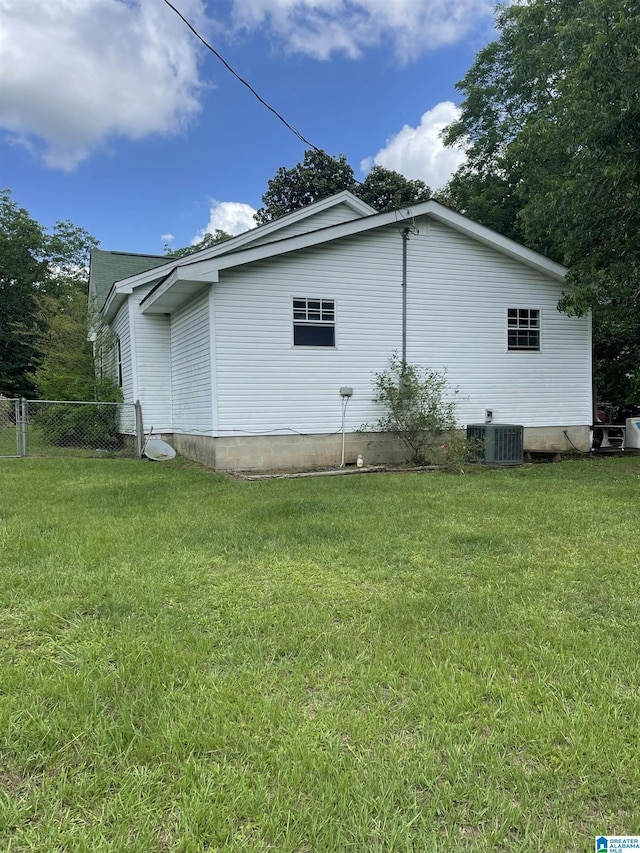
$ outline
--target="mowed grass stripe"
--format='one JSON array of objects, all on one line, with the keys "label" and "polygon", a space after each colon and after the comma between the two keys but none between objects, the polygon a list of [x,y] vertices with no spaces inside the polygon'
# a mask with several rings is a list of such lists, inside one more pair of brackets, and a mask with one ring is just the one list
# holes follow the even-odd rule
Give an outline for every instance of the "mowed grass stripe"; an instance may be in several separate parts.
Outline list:
[{"label": "mowed grass stripe", "polygon": [[94,460],[5,460],[0,463],[0,738],[0,849],[15,851],[253,851],[586,850],[599,833],[639,834],[637,749],[640,697],[637,501],[640,484],[640,460],[632,457],[479,472],[468,476],[390,475],[249,483],[232,480],[188,465]]}]

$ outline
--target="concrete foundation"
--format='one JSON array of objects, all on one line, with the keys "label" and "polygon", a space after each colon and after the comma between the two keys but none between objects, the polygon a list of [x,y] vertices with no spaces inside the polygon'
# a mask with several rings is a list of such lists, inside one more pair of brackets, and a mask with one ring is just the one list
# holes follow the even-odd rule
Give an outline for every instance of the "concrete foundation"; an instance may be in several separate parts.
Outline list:
[{"label": "concrete foundation", "polygon": [[591,443],[589,425],[575,426],[568,426],[524,427],[523,443],[525,452],[537,452],[569,454],[578,452],[589,453]]},{"label": "concrete foundation", "polygon": [[[220,471],[235,470],[280,470],[296,468],[314,468],[337,467],[341,464],[342,448],[342,438],[340,434],[326,435],[277,435],[218,437],[174,435],[168,439],[181,455]],[[404,464],[408,457],[403,445],[391,435],[358,433],[345,435],[345,465],[353,465],[361,454],[366,464]]]},{"label": "concrete foundation", "polygon": [[[162,436],[183,456],[219,471],[242,470],[275,470],[338,467],[341,461],[342,439],[341,434],[323,435],[274,435],[219,437],[171,434]],[[401,465],[409,462],[409,456],[403,444],[391,435],[378,433],[350,433],[345,436],[345,465],[353,465],[361,454],[366,465]],[[524,452],[587,453],[590,448],[589,426],[524,427]]]}]

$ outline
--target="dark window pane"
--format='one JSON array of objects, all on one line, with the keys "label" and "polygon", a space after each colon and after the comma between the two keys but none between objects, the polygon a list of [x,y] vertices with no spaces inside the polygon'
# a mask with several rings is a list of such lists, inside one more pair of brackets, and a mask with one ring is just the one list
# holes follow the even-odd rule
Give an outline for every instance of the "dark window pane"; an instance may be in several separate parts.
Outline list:
[{"label": "dark window pane", "polygon": [[294,324],[294,346],[316,346],[333,347],[335,344],[335,331],[334,326],[328,325],[310,325]]}]

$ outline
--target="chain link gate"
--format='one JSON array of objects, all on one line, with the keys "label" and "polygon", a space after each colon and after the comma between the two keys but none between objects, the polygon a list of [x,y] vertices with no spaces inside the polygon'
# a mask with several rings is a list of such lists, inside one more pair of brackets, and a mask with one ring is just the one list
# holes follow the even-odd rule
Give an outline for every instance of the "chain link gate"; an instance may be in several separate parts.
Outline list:
[{"label": "chain link gate", "polygon": [[5,458],[10,457],[14,458],[22,455],[21,450],[20,413],[20,400],[11,398],[5,398],[0,396],[0,458]]},{"label": "chain link gate", "polygon": [[[135,458],[140,456],[142,451],[143,431],[140,404],[79,401],[23,400],[14,401],[15,440],[18,456],[78,456],[92,458]],[[0,428],[2,422],[0,413]]]}]

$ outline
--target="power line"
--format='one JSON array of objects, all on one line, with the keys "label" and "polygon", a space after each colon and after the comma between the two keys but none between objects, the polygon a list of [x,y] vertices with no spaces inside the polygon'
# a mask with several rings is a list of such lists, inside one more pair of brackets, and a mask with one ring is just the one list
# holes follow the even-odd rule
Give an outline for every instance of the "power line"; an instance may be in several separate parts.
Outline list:
[{"label": "power line", "polygon": [[206,48],[213,53],[216,57],[237,79],[241,83],[256,97],[258,101],[270,111],[303,143],[311,148],[318,153],[331,157],[324,150],[319,148],[307,139],[282,116],[278,111],[265,101],[253,87],[235,71],[231,65],[227,62],[213,46],[209,44],[183,14],[168,0],[164,0],[165,4],[173,10]]}]

